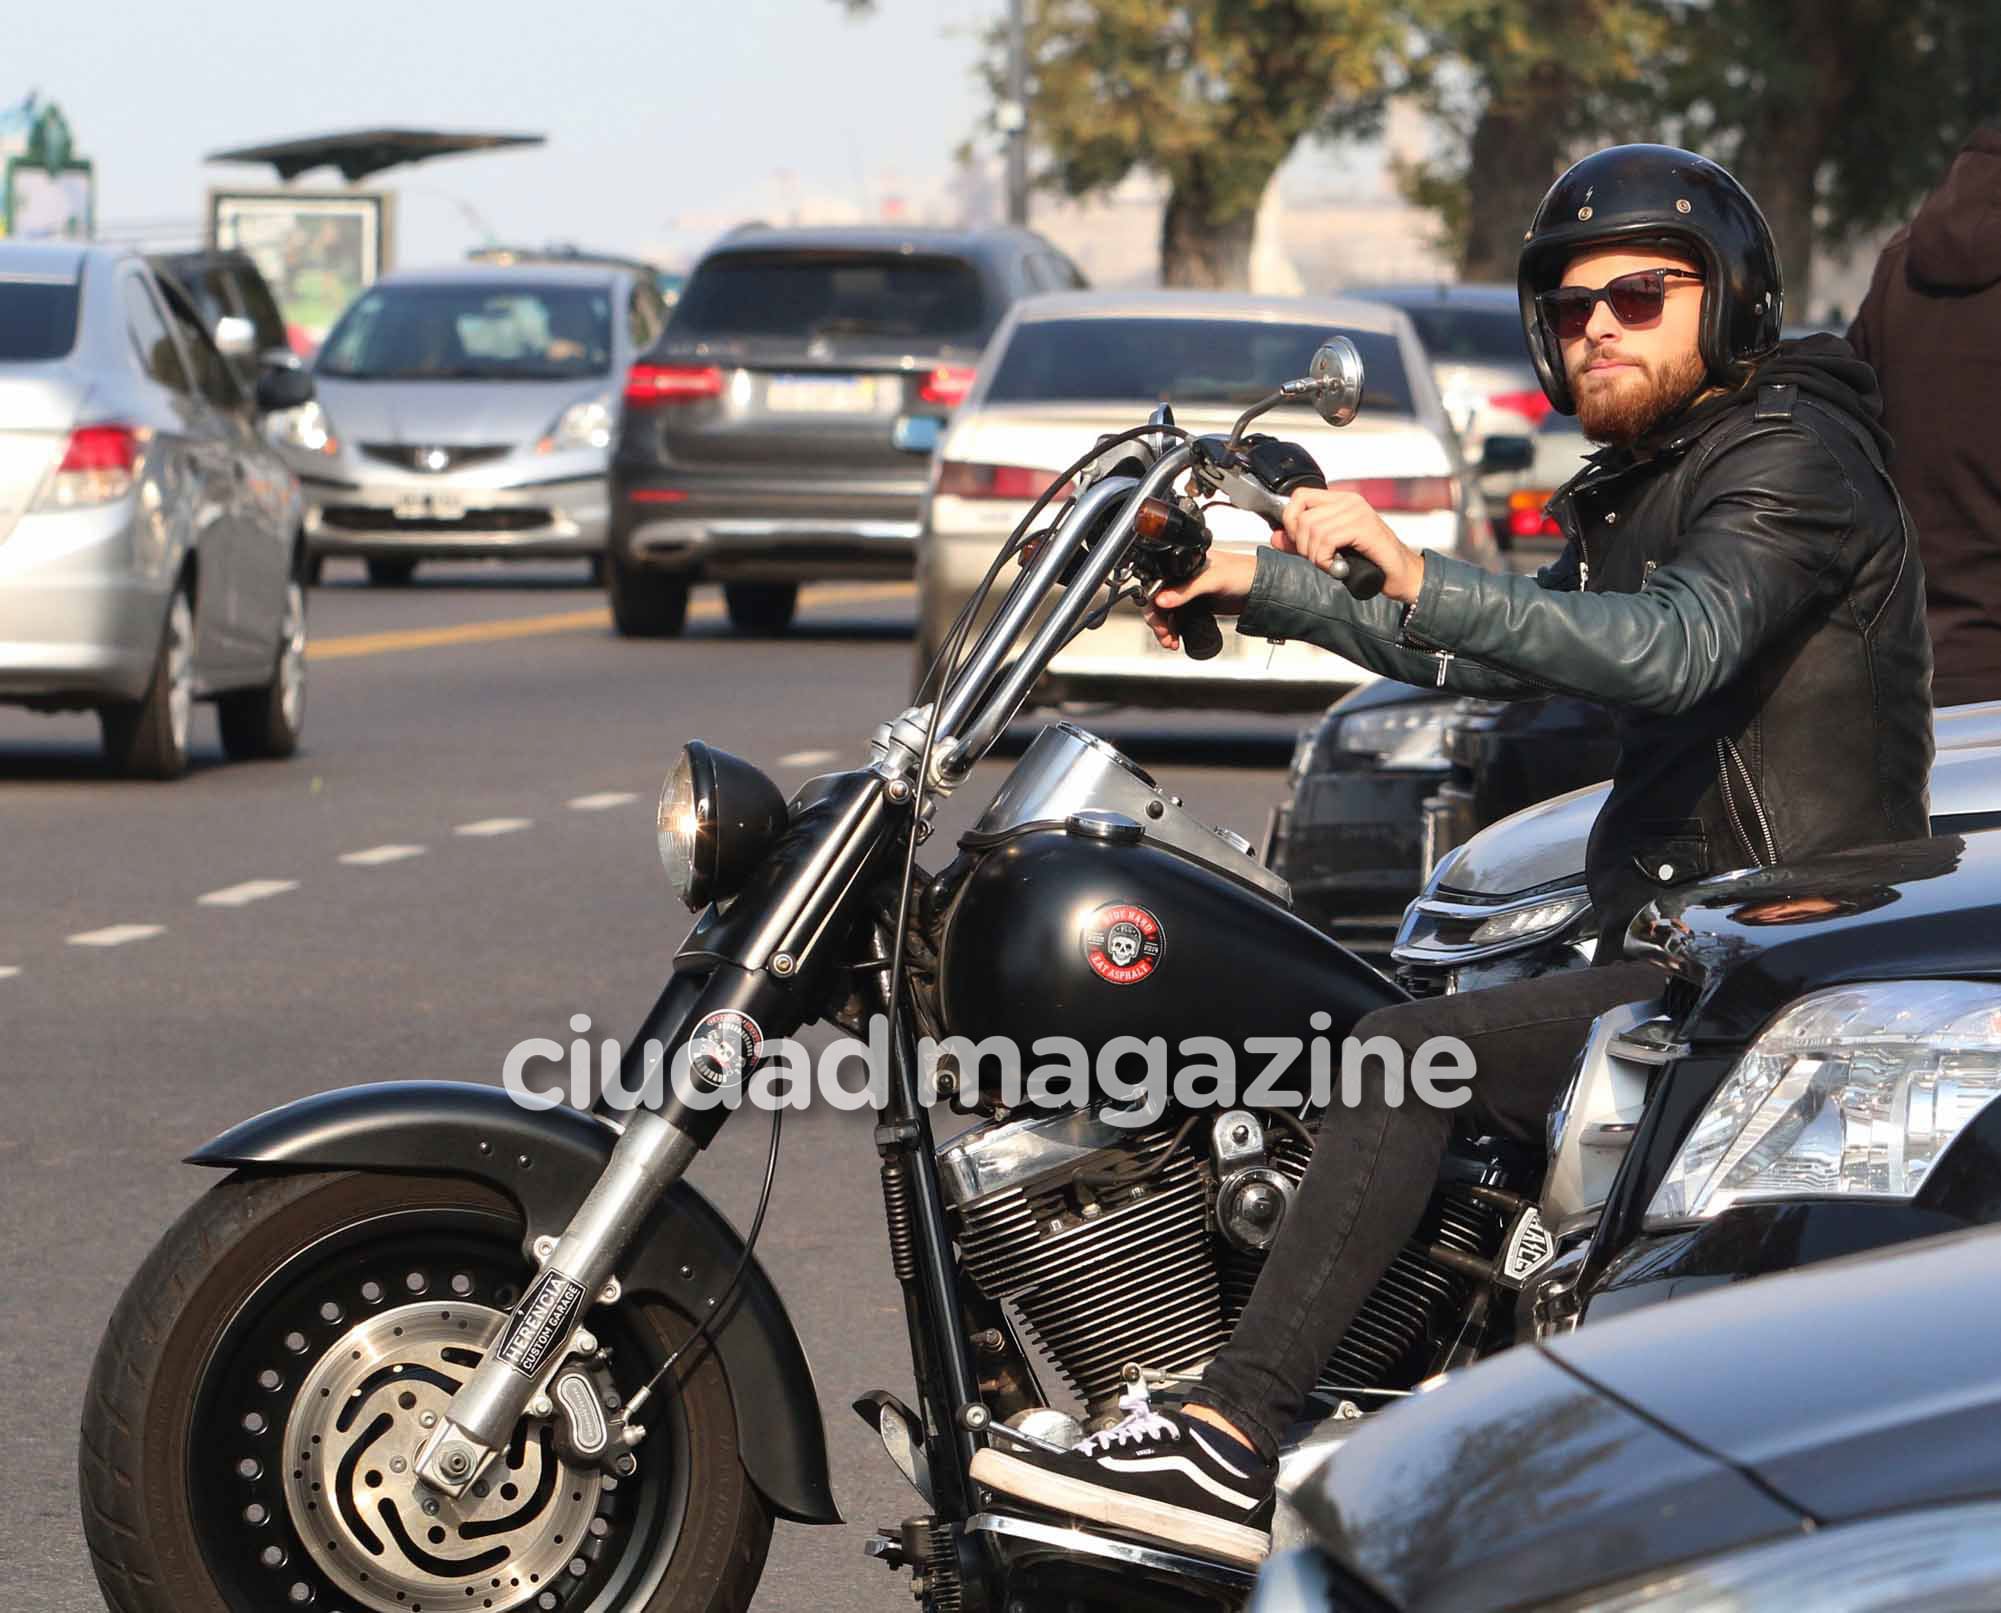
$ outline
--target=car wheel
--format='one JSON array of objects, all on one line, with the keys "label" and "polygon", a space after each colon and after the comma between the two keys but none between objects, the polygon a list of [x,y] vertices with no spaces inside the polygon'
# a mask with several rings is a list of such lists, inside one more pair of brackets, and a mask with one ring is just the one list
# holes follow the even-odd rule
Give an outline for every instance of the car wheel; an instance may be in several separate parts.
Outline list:
[{"label": "car wheel", "polygon": [[416,571],[418,562],[413,559],[391,558],[369,558],[366,562],[367,574],[371,584],[379,586],[403,586],[410,583]]},{"label": "car wheel", "polygon": [[129,777],[168,780],[179,778],[187,771],[193,699],[195,627],[194,607],[186,584],[177,587],[168,610],[148,690],[138,702],[122,702],[101,708],[100,719],[105,751],[117,771]]},{"label": "car wheel", "polygon": [[743,583],[725,585],[724,591],[728,613],[733,624],[740,633],[759,636],[782,633],[789,625],[796,611],[798,592],[798,584]]},{"label": "car wheel", "polygon": [[325,556],[315,555],[306,561],[303,570],[303,580],[309,588],[322,586],[325,561]]},{"label": "car wheel", "polygon": [[602,587],[606,584],[607,578],[606,559],[603,553],[591,555],[589,562],[589,570],[590,580],[593,585]]},{"label": "car wheel", "polygon": [[217,704],[223,750],[231,760],[281,759],[293,755],[298,748],[305,710],[307,633],[305,583],[295,578],[287,586],[279,647],[271,681],[263,686],[224,694]]},{"label": "car wheel", "polygon": [[676,637],[684,630],[690,585],[685,576],[630,564],[613,548],[607,555],[608,592],[615,626],[622,636],[649,638]]}]

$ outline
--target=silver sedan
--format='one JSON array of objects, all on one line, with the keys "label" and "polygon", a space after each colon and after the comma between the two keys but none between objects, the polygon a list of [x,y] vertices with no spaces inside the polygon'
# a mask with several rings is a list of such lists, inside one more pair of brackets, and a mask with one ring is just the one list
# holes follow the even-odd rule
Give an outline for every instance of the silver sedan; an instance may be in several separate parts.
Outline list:
[{"label": "silver sedan", "polygon": [[257,415],[310,398],[310,381],[298,372],[268,375],[249,399],[193,310],[134,253],[110,247],[0,242],[0,700],[41,710],[97,709],[110,759],[130,775],[170,779],[186,771],[193,702],[216,700],[224,749],[233,758],[287,756],[297,747],[304,715],[306,629],[298,483],[263,437]]}]

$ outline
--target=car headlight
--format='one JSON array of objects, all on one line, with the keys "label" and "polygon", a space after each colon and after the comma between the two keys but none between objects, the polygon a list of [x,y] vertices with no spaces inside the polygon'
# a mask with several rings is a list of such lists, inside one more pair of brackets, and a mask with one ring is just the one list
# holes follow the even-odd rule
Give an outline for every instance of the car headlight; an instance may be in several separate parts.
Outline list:
[{"label": "car headlight", "polygon": [[1481,947],[1553,934],[1568,925],[1592,905],[1587,894],[1565,896],[1498,914],[1479,923],[1467,938],[1466,945]]},{"label": "car headlight", "polygon": [[340,446],[331,421],[322,405],[316,401],[309,401],[295,408],[276,411],[266,418],[266,430],[271,441],[282,447],[329,456],[337,454]]},{"label": "car headlight", "polygon": [[535,446],[539,454],[582,448],[606,449],[610,445],[616,424],[612,396],[608,393],[572,404],[559,415]]},{"label": "car headlight", "polygon": [[663,786],[657,809],[658,851],[676,894],[693,911],[738,892],[784,830],[788,816],[786,804],[776,785],[751,764],[698,741],[689,743]]},{"label": "car headlight", "polygon": [[1683,1143],[1646,1213],[1648,1227],[1708,1219],[1738,1203],[1803,1198],[1910,1199],[1947,1146],[2001,1091],[2001,986],[1965,981],[1903,981],[1830,989],[1802,998],[1779,1015],[1731,1070]]},{"label": "car headlight", "polygon": [[1371,757],[1381,766],[1393,768],[1443,767],[1446,763],[1444,741],[1447,728],[1455,713],[1456,701],[1438,701],[1386,707],[1356,712],[1340,720],[1336,736],[1336,747],[1344,753]]},{"label": "car headlight", "polygon": [[1916,1613],[2001,1605],[2001,1503],[1989,1502],[1895,1514],[1816,1530],[1690,1564],[1679,1565],[1552,1604],[1547,1613],[1732,1613],[1757,1608],[1814,1608],[1826,1613]]}]

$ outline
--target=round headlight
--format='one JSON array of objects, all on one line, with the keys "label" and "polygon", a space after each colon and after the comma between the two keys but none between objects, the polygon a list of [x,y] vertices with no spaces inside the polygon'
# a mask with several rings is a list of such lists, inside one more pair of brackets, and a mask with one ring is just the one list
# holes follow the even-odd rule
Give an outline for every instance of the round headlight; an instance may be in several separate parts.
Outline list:
[{"label": "round headlight", "polygon": [[690,742],[663,787],[658,804],[657,826],[660,855],[676,894],[693,911],[739,891],[783,831],[789,814],[777,786],[751,764],[699,742]]}]

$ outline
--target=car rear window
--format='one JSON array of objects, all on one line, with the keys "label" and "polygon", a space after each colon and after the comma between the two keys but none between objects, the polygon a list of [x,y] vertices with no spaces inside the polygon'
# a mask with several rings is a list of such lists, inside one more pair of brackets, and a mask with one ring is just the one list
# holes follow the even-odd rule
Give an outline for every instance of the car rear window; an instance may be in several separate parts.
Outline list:
[{"label": "car rear window", "polygon": [[700,265],[681,292],[669,323],[669,338],[747,337],[799,340],[878,337],[939,345],[982,345],[997,319],[988,307],[981,279],[972,265],[961,259],[858,252],[733,252],[711,257]]},{"label": "car rear window", "polygon": [[1309,324],[1289,324],[1240,319],[1107,318],[1032,320],[1018,325],[986,390],[990,403],[1103,402],[1249,405],[1307,371],[1315,350],[1333,334],[1342,334],[1355,343],[1365,365],[1364,411],[1371,415],[1412,415],[1414,406],[1398,343],[1392,335]]},{"label": "car rear window", "polygon": [[1476,309],[1446,305],[1400,305],[1413,323],[1427,354],[1435,362],[1452,360],[1481,363],[1527,363],[1529,357],[1520,316],[1517,311]]},{"label": "car rear window", "polygon": [[44,362],[68,356],[76,344],[81,280],[30,274],[9,274],[0,270],[0,362]]}]

